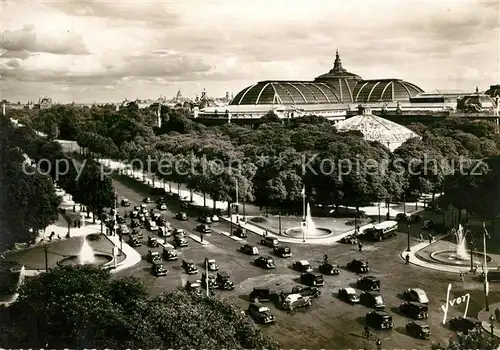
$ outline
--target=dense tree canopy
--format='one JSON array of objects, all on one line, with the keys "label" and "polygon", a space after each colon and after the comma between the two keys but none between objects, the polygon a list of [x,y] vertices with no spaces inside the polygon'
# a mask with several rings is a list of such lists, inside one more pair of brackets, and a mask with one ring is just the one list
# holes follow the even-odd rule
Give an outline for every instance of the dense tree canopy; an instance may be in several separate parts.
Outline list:
[{"label": "dense tree canopy", "polygon": [[19,298],[3,315],[3,328],[0,333],[4,334],[0,344],[3,348],[110,348],[121,349],[132,348],[167,349],[171,348],[180,349],[278,349],[278,344],[263,334],[255,324],[235,306],[216,298],[199,297],[181,290],[148,297],[143,284],[139,280],[132,278],[111,279],[109,272],[87,265],[73,267],[58,267],[29,280],[21,287]]},{"label": "dense tree canopy", "polygon": [[489,350],[493,350],[497,349],[500,345],[496,338],[492,338],[490,334],[483,332],[471,331],[467,334],[461,333],[457,333],[457,339],[451,339],[447,345],[437,343],[433,343],[431,347],[432,350],[467,350],[474,349]]}]

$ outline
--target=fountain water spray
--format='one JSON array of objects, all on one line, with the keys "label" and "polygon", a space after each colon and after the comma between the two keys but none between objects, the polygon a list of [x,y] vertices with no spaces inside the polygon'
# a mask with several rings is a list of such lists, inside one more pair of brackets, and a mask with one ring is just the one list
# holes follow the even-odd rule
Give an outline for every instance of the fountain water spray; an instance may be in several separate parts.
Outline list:
[{"label": "fountain water spray", "polygon": [[470,257],[468,253],[467,254],[467,249],[466,236],[463,228],[461,224],[459,224],[458,229],[454,230],[455,235],[457,244],[456,252],[456,256],[461,259],[466,260],[470,259]]},{"label": "fountain water spray", "polygon": [[81,248],[78,255],[78,262],[80,265],[87,264],[91,264],[95,262],[95,254],[92,248],[87,241],[85,237],[83,237],[83,240]]},{"label": "fountain water spray", "polygon": [[306,227],[303,229],[306,231],[306,235],[317,232],[316,231],[316,226],[312,218],[310,210],[310,205],[311,204],[307,203],[306,216]]}]

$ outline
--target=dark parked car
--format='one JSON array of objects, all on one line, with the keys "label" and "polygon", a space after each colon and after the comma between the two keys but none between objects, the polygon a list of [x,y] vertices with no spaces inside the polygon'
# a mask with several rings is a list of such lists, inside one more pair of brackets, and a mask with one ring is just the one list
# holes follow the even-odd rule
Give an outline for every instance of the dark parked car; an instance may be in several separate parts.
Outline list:
[{"label": "dark parked car", "polygon": [[210,271],[215,271],[219,270],[219,266],[217,264],[215,259],[211,258],[205,258],[205,265],[209,272]]},{"label": "dark parked car", "polygon": [[315,298],[320,296],[321,292],[318,288],[314,287],[312,287],[296,286],[292,288],[292,294],[301,294],[299,295]]},{"label": "dark parked car", "polygon": [[269,308],[257,303],[251,303],[248,308],[248,314],[257,321],[257,322],[266,324],[273,323],[275,320],[274,316],[270,312]]},{"label": "dark parked car", "polygon": [[194,274],[198,273],[198,269],[193,261],[189,260],[183,260],[182,262],[182,266],[186,272],[186,273],[190,274]]},{"label": "dark parked car", "polygon": [[156,261],[162,262],[160,261],[162,261],[160,253],[156,251],[149,250],[147,255],[147,259],[149,262],[154,263]]},{"label": "dark parked car", "polygon": [[186,236],[186,234],[184,230],[179,228],[175,228],[172,233],[174,237],[181,238],[185,238]]},{"label": "dark parked car", "polygon": [[338,275],[340,272],[337,264],[335,264],[328,262],[324,262],[320,264],[318,270],[319,272],[325,275]]},{"label": "dark parked car", "polygon": [[143,232],[139,229],[135,228],[136,229],[133,229],[131,233],[131,237],[135,238],[140,239],[144,238],[144,236]]},{"label": "dark parked car", "polygon": [[308,273],[303,273],[300,278],[301,282],[302,283],[307,285],[316,287],[317,286],[324,286],[324,280],[323,275],[311,272],[306,272]]},{"label": "dark parked car", "polygon": [[272,291],[268,288],[254,288],[250,294],[249,299],[253,302],[258,302],[276,300],[278,295],[276,291]]},{"label": "dark parked car", "polygon": [[412,318],[417,319],[427,319],[428,317],[428,307],[427,305],[415,302],[404,302],[399,306],[400,312]]},{"label": "dark parked car", "polygon": [[261,245],[267,246],[271,248],[275,248],[274,247],[279,245],[279,243],[280,243],[278,239],[274,237],[265,237],[260,241]]},{"label": "dark parked car", "polygon": [[138,221],[133,219],[132,221],[131,219],[131,227],[133,228],[137,228],[141,226],[141,223]]},{"label": "dark parked car", "polygon": [[385,330],[389,330],[393,328],[394,324],[392,320],[392,316],[389,314],[385,312],[381,311],[372,311],[368,313],[367,314],[365,319],[367,325],[375,329]]},{"label": "dark parked car", "polygon": [[312,267],[308,261],[306,260],[300,260],[302,261],[297,261],[292,264],[292,268],[297,271],[305,273],[307,272],[311,272],[313,271]]},{"label": "dark parked car", "polygon": [[266,269],[273,269],[276,267],[273,258],[269,256],[260,256],[254,261],[255,265]]},{"label": "dark parked car", "polygon": [[365,276],[357,280],[357,288],[364,291],[379,291],[380,289],[380,280],[377,278],[373,276]]},{"label": "dark parked car", "polygon": [[124,224],[126,223],[126,219],[122,216],[118,215],[116,215],[116,220],[118,224]]},{"label": "dark parked car", "polygon": [[162,276],[166,276],[168,274],[168,270],[164,267],[162,262],[160,261],[154,261],[152,265],[152,271],[154,275],[158,277]]},{"label": "dark parked car", "polygon": [[145,197],[143,200],[143,202],[147,204],[152,202],[151,198],[149,197]]},{"label": "dark parked car", "polygon": [[[217,284],[215,276],[209,274],[207,278],[207,276],[205,272],[204,274],[203,272],[201,281],[203,289],[204,288],[206,288],[208,282],[208,288],[213,289],[218,288],[218,284]],[[208,277],[208,281],[207,280]]]},{"label": "dark parked car", "polygon": [[164,248],[163,251],[162,256],[164,260],[171,261],[178,260],[178,256],[176,251],[172,249],[168,248]]},{"label": "dark parked car", "polygon": [[419,288],[409,288],[404,291],[404,296],[406,300],[411,301],[415,301],[424,304],[428,304],[429,300],[424,290],[423,290]]},{"label": "dark parked car", "polygon": [[248,255],[258,255],[259,253],[258,247],[247,244],[246,244],[240,248],[240,252],[241,252]]},{"label": "dark parked car", "polygon": [[291,248],[283,246],[273,247],[273,251],[275,255],[283,258],[287,258],[292,256]]},{"label": "dark parked car", "polygon": [[200,216],[198,219],[199,222],[203,224],[211,224],[212,222],[211,218],[208,216]]},{"label": "dark parked car", "polygon": [[197,280],[198,281],[188,281],[186,284],[186,289],[187,291],[196,295],[201,296],[202,294],[201,285],[201,281]]},{"label": "dark parked car", "polygon": [[365,291],[361,293],[360,298],[360,303],[368,307],[376,308],[376,309],[385,307],[385,303],[381,295],[377,292],[370,291],[370,292]]},{"label": "dark parked car", "polygon": [[135,238],[130,238],[128,242],[128,244],[132,247],[138,247],[142,246],[142,242],[139,239]]},{"label": "dark parked car", "polygon": [[131,204],[129,200],[124,198],[124,199],[121,200],[121,205],[125,207],[129,207]]},{"label": "dark parked car", "polygon": [[410,321],[410,322],[406,324],[405,329],[406,328],[407,333],[414,337],[422,339],[429,339],[431,334],[430,327],[426,323],[419,321]]},{"label": "dark parked car", "polygon": [[348,235],[340,239],[340,242],[345,244],[349,244],[353,245],[358,244],[358,240],[356,236],[352,235]]},{"label": "dark parked car", "polygon": [[347,263],[347,268],[352,271],[358,273],[368,273],[369,271],[368,262],[366,261],[361,260],[357,259],[353,259],[352,261]]},{"label": "dark parked car", "polygon": [[467,317],[466,318],[459,316],[461,317],[454,317],[449,321],[450,327],[454,330],[458,332],[468,333],[470,331],[474,329],[481,331],[482,329],[482,325],[481,321],[475,318]]},{"label": "dark parked car", "polygon": [[240,238],[247,238],[248,236],[248,235],[245,229],[240,227],[237,227],[233,232],[234,235]]},{"label": "dark parked car", "polygon": [[218,271],[216,278],[216,282],[220,289],[225,290],[234,290],[234,283],[232,282],[228,273],[224,271],[220,271],[219,273]]},{"label": "dark parked car", "polygon": [[187,239],[179,237],[175,237],[173,241],[174,248],[175,246],[176,248],[183,247],[187,247],[188,245]]},{"label": "dark parked car", "polygon": [[148,237],[148,246],[155,248],[155,247],[159,247],[159,243],[157,239],[158,238],[152,237]]},{"label": "dark parked car", "polygon": [[360,299],[358,295],[355,290],[356,289],[350,288],[343,288],[338,290],[338,297],[343,300],[350,303],[359,303]]},{"label": "dark parked car", "polygon": [[211,233],[211,229],[210,225],[205,224],[201,224],[196,227],[196,230],[202,233],[208,234]]},{"label": "dark parked car", "polygon": [[187,214],[184,212],[180,212],[176,214],[176,219],[183,221],[187,221],[188,219]]}]

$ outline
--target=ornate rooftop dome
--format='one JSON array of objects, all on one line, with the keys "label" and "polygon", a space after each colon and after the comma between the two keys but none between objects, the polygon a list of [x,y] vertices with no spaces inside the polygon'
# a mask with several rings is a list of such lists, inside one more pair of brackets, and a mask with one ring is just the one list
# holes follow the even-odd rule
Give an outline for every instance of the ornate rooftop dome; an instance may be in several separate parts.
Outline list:
[{"label": "ornate rooftop dome", "polygon": [[270,104],[310,104],[333,103],[341,103],[341,96],[335,88],[326,83],[318,82],[296,81],[263,81],[246,88],[239,92],[230,103],[232,105]]},{"label": "ornate rooftop dome", "polygon": [[398,79],[378,79],[376,80],[366,80],[359,82],[355,88],[353,93],[355,101],[360,103],[383,102],[410,101],[411,98],[425,91],[417,86],[408,82]]},{"label": "ornate rooftop dome", "polygon": [[353,73],[348,72],[347,70],[342,67],[342,64],[338,50],[336,52],[336,57],[334,63],[334,67],[327,73],[321,75],[315,78],[316,82],[318,80],[341,79],[355,80],[359,81],[363,79],[359,76]]},{"label": "ornate rooftop dome", "polygon": [[365,139],[371,141],[377,141],[389,148],[391,152],[398,148],[406,141],[411,138],[419,137],[417,134],[405,127],[398,124],[372,114],[370,109],[366,108],[360,108],[360,115],[344,120],[336,124],[335,126],[338,131],[350,131],[354,130],[359,131],[363,134]]}]

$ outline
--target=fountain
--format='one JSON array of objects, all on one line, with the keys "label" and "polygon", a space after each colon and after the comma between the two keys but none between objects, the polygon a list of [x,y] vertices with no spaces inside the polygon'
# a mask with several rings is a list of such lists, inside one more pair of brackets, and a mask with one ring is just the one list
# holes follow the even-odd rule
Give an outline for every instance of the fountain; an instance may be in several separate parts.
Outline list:
[{"label": "fountain", "polygon": [[311,238],[309,239],[325,238],[331,235],[332,231],[328,229],[324,228],[317,228],[312,218],[310,211],[310,205],[311,204],[307,203],[306,210],[305,221],[303,221],[303,225],[300,227],[295,227],[288,229],[284,231],[284,235],[294,238]]},{"label": "fountain", "polygon": [[113,259],[113,255],[100,252],[95,252],[89,244],[86,238],[87,237],[83,237],[83,242],[78,255],[73,255],[65,258],[61,260],[56,264],[61,265],[80,265],[89,264],[99,266],[108,265]]},{"label": "fountain", "polygon": [[463,228],[461,224],[460,223],[457,230],[453,229],[454,235],[455,233],[457,247],[456,248],[456,258],[463,260],[469,260],[470,258],[469,254],[467,253],[466,240],[466,236],[464,232]]}]

